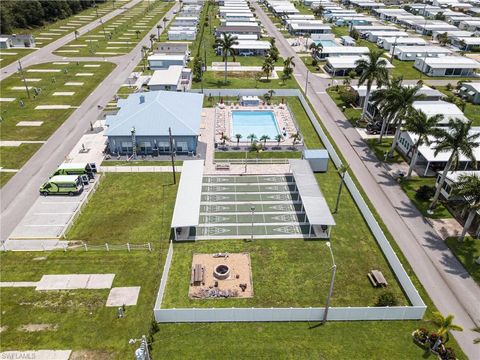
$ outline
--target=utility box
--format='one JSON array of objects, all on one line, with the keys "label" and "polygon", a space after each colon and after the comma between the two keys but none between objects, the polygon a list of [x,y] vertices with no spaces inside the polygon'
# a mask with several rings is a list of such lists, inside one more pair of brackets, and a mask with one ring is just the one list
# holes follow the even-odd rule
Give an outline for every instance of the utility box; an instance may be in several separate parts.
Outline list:
[{"label": "utility box", "polygon": [[327,150],[323,149],[315,149],[311,150],[303,150],[303,158],[308,161],[314,173],[315,172],[326,172],[328,169],[329,155]]}]

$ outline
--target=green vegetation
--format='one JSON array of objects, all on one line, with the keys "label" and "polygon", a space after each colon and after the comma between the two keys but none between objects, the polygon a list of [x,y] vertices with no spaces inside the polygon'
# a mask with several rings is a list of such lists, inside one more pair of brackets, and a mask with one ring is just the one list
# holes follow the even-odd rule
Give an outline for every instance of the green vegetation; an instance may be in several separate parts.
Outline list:
[{"label": "green vegetation", "polygon": [[[368,145],[374,152],[379,161],[385,162],[385,154],[389,152],[391,148],[393,140],[392,138],[387,138],[383,137],[382,143],[378,143],[378,139],[370,139],[366,140]],[[386,161],[388,163],[400,163],[404,162],[404,160],[400,153],[395,149],[393,157],[388,157]]]},{"label": "green vegetation", "polygon": [[452,218],[452,216],[448,210],[443,204],[439,204],[432,215],[427,213],[430,203],[430,199],[426,200],[420,199],[415,196],[417,190],[424,185],[435,188],[435,178],[429,177],[431,178],[411,178],[407,180],[405,179],[401,180],[400,184],[403,190],[423,216],[436,219],[448,218]]},{"label": "green vegetation", "polygon": [[23,57],[31,53],[36,50],[25,48],[15,48],[13,49],[1,49],[0,52],[0,68],[8,65],[12,63],[17,61]]},{"label": "green vegetation", "polygon": [[20,169],[30,158],[42,145],[41,143],[25,143],[18,146],[9,147],[5,146],[0,146],[0,160],[2,168],[13,169]]},{"label": "green vegetation", "polygon": [[[135,348],[128,344],[128,340],[148,333],[155,295],[161,273],[158,252],[138,251],[133,252],[121,251],[81,251],[32,253],[4,252],[0,255],[2,265],[0,271],[2,281],[39,281],[43,274],[108,273],[115,274],[113,287],[134,286],[141,286],[139,298],[136,306],[126,306],[125,318],[117,319],[117,307],[105,307],[109,290],[36,291],[35,288],[2,288],[1,296],[2,318],[2,350],[61,349],[70,349],[87,353],[91,359],[127,359],[131,357]],[[52,326],[53,330],[32,331],[22,330],[20,327],[35,324],[46,324]],[[112,228],[126,220],[125,219],[104,225]]]},{"label": "green vegetation", "polygon": [[[248,159],[257,159],[255,158],[264,159],[281,159],[300,158],[302,154],[300,151],[262,151],[258,153],[254,152],[248,152],[247,155]],[[239,151],[235,152],[231,151],[215,151],[215,159],[245,159],[245,152]]]},{"label": "green vegetation", "polygon": [[[176,197],[177,185],[173,185],[172,173],[106,173],[101,181],[100,185],[95,194],[84,209],[72,228],[67,234],[66,238],[70,240],[82,240],[90,244],[118,244],[133,243],[142,244],[150,241],[154,246],[158,246],[160,239],[169,239],[170,229],[170,223]],[[177,173],[177,184],[180,177]]]},{"label": "green vegetation", "polygon": [[[0,88],[3,98],[11,97],[17,100],[2,104],[1,114],[3,119],[0,125],[1,140],[46,140],[72,113],[76,106],[80,106],[84,100],[113,69],[115,65],[108,62],[71,62],[65,65],[55,65],[51,63],[32,66],[24,70],[25,77],[39,79],[40,81],[27,83],[30,88],[30,100],[27,96],[21,74],[17,72],[0,83]],[[38,105],[71,105],[71,109],[34,110]],[[17,126],[19,121],[43,121],[42,126]],[[29,72],[30,69],[59,69],[61,72]],[[71,96],[53,96],[53,92],[76,92]],[[66,82],[83,82],[83,86],[66,86]],[[78,73],[93,73],[93,76],[74,76]],[[98,67],[85,67],[85,65],[101,65]],[[39,94],[35,95],[35,88],[40,89]],[[23,108],[21,102],[25,103]]]},{"label": "green vegetation", "polygon": [[355,108],[348,106],[345,104],[343,102],[340,98],[340,94],[339,92],[342,87],[338,87],[338,91],[336,87],[329,87],[326,91],[330,96],[337,106],[342,110],[344,105],[345,107],[344,115],[352,124],[356,124],[356,122],[360,119],[362,111],[360,108]]},{"label": "green vegetation", "polygon": [[453,237],[445,240],[447,245],[457,258],[463,265],[467,271],[480,286],[480,264],[475,262],[480,256],[480,240],[470,237],[466,237],[463,242],[459,242],[457,237]]},{"label": "green vegetation", "polygon": [[332,32],[336,37],[347,36],[349,35],[349,27],[347,26],[332,26]]},{"label": "green vegetation", "polygon": [[15,172],[4,172],[0,171],[0,188],[4,186],[15,174]]},{"label": "green vegetation", "polygon": [[[70,57],[87,56],[96,56],[100,57],[108,55],[122,55],[130,52],[138,43],[160,20],[173,4],[157,0],[149,2],[143,1],[121,14],[85,34],[81,34],[77,39],[72,41],[55,51],[57,55]],[[130,40],[122,39],[127,36],[126,31],[134,29]],[[122,21],[126,21],[120,25],[113,24]],[[144,25],[137,25],[139,21],[143,21]],[[128,20],[127,16],[135,15]],[[152,18],[146,18],[151,14]]]},{"label": "green vegetation", "polygon": [[[252,89],[257,88],[265,89],[286,88],[297,88],[296,80],[293,77],[284,81],[277,79],[271,80],[273,79],[265,80],[267,79],[255,80],[255,72],[244,71],[236,72],[228,71],[228,79],[226,85],[224,82],[224,75],[223,71],[208,71],[203,74],[203,88],[248,88]],[[202,84],[199,82],[191,84],[193,89],[201,89]],[[281,77],[283,72],[277,71],[278,76]]]}]

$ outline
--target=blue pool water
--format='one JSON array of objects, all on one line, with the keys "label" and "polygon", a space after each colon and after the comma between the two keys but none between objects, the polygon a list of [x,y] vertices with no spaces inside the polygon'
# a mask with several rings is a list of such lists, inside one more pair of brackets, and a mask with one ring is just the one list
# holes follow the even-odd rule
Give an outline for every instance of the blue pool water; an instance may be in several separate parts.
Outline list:
[{"label": "blue pool water", "polygon": [[336,42],[332,40],[319,40],[314,42],[318,45],[319,43],[323,45],[325,47],[329,47],[338,46]]},{"label": "blue pool water", "polygon": [[232,111],[232,131],[231,138],[235,141],[235,134],[241,134],[242,136],[241,141],[249,141],[248,136],[252,133],[256,135],[258,140],[263,135],[268,135],[273,140],[280,132],[274,115],[272,111]]}]

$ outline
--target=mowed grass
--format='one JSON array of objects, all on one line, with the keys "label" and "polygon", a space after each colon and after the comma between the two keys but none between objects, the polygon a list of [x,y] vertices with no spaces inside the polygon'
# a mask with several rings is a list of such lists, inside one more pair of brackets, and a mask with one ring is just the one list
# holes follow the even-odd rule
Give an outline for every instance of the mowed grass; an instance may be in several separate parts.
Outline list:
[{"label": "mowed grass", "polygon": [[393,140],[392,138],[383,138],[381,143],[378,142],[378,139],[370,139],[366,140],[368,145],[374,152],[378,160],[382,162],[390,163],[394,163],[398,164],[404,162],[404,160],[400,153],[395,149],[392,157],[388,157],[385,162],[385,154],[389,152],[391,148]]},{"label": "mowed grass", "polygon": [[476,239],[471,237],[466,237],[463,242],[459,242],[457,237],[453,237],[445,240],[447,245],[457,258],[463,265],[467,271],[476,282],[480,285],[480,264],[476,263],[476,261],[480,256],[480,239]]},{"label": "mowed grass", "polygon": [[38,143],[24,143],[17,147],[15,146],[12,147],[0,146],[0,163],[3,168],[12,169],[20,169],[30,158],[42,145]]},{"label": "mowed grass", "polygon": [[[135,251],[130,253],[126,251],[81,251],[32,253],[5,252],[0,255],[1,265],[0,272],[2,281],[39,281],[44,274],[115,274],[113,287],[136,286],[141,287],[137,305],[126,307],[126,317],[117,320],[117,307],[105,307],[109,290],[35,291],[35,288],[2,288],[0,298],[2,313],[0,323],[2,327],[2,339],[1,350],[68,349],[90,352],[91,359],[129,359],[136,348],[128,344],[128,340],[148,333],[156,291],[161,273],[159,258],[159,252]],[[19,328],[30,324],[49,324],[56,327],[55,331],[49,330],[29,332]]]},{"label": "mowed grass", "polygon": [[12,63],[17,61],[23,57],[35,51],[34,49],[24,48],[12,48],[10,49],[1,49],[0,52],[0,68],[2,68]]},{"label": "mowed grass", "polygon": [[[470,102],[466,102],[464,113],[465,116],[472,121],[472,125],[475,126],[480,126],[480,105],[471,103]],[[448,96],[455,96],[453,92],[448,90],[445,86],[436,86],[435,88]],[[452,81],[453,84],[456,81]]]},{"label": "mowed grass", "polygon": [[348,106],[342,101],[340,97],[339,92],[336,87],[329,87],[326,91],[330,96],[337,106],[342,110],[344,105],[345,107],[345,111],[343,111],[345,117],[353,124],[354,124],[360,119],[362,112],[363,111],[359,108],[355,108]]},{"label": "mowed grass", "polygon": [[437,206],[433,214],[428,214],[427,211],[430,205],[431,200],[424,201],[419,199],[415,197],[416,191],[422,186],[427,185],[425,186],[435,187],[435,177],[430,177],[426,178],[411,178],[407,180],[403,179],[400,183],[400,185],[406,194],[419,211],[421,212],[423,216],[435,219],[452,218],[452,216],[446,207],[440,202]]},{"label": "mowed grass", "polygon": [[[70,57],[85,56],[95,56],[122,55],[130,52],[147,33],[154,27],[173,4],[164,2],[160,0],[150,1],[143,1],[121,14],[99,26],[93,30],[81,35],[76,39],[63,46],[55,51],[57,55]],[[121,39],[121,37],[127,37],[126,30],[139,30],[138,34],[134,33],[129,39]],[[121,24],[115,24],[113,23],[125,21]],[[79,52],[64,52],[74,50]],[[151,19],[145,18],[151,15]],[[103,53],[112,53],[110,54],[101,54]],[[142,21],[142,24],[137,24]],[[132,14],[134,16],[129,18]]]},{"label": "mowed grass", "polygon": [[[285,81],[278,79],[268,79],[270,80],[263,79],[256,81],[254,77],[255,72],[237,72],[227,71],[227,82],[224,81],[224,71],[206,71],[203,76],[203,88],[215,88],[213,89],[221,88],[247,88],[254,89],[256,88],[265,89],[286,88],[284,89],[297,88],[298,86],[293,76]],[[202,85],[201,82],[195,82],[191,85],[193,89],[201,89]],[[282,72],[278,71],[277,73],[280,78],[282,76]],[[263,72],[261,76],[265,76]]]},{"label": "mowed grass", "polygon": [[[60,65],[51,63],[29,66],[24,72],[26,79],[40,79],[40,81],[34,82],[27,81],[30,91],[30,99],[28,99],[25,89],[15,90],[11,87],[24,87],[21,74],[17,72],[0,83],[0,90],[3,97],[15,98],[15,101],[2,103],[1,113],[3,120],[0,125],[0,140],[46,140],[73,112],[75,108],[56,110],[34,110],[38,105],[63,105],[80,106],[85,99],[116,66],[110,62],[82,62],[78,63],[73,61],[65,65]],[[15,126],[21,121],[43,121],[42,126]],[[53,96],[53,92],[76,92],[71,96]],[[50,70],[60,70],[60,72],[28,72],[32,69]],[[83,82],[82,86],[66,86],[66,82]],[[76,76],[77,73],[93,73],[93,76]],[[40,95],[35,96],[33,88],[41,89]],[[101,65],[98,67],[85,67],[85,65]],[[20,101],[24,101],[24,107],[21,106]]]},{"label": "mowed grass", "polygon": [[[71,230],[67,233],[66,238],[70,240],[82,240],[90,244],[121,244],[130,243],[143,244],[149,242],[156,246],[162,240],[168,239],[170,235],[170,224],[176,197],[177,186],[173,184],[172,173],[105,173],[98,189],[75,222]],[[177,174],[177,185],[181,175]]]},{"label": "mowed grass", "polygon": [[[107,0],[102,3],[96,3],[97,12],[94,7],[89,8],[69,17],[62,19],[56,21],[34,29],[14,29],[13,33],[21,34],[22,33],[31,33],[35,38],[37,47],[39,48],[43,47],[56,40],[62,37],[72,33],[76,30],[96,20],[98,11],[99,18],[122,6],[128,2],[128,0]],[[66,24],[73,22],[82,23],[77,25],[73,24],[68,25]],[[60,26],[69,26],[69,29],[61,29]],[[79,17],[81,16],[88,16],[84,20]],[[48,35],[42,35],[42,33],[48,33]],[[3,61],[0,66],[4,66]],[[67,31],[57,31],[60,30],[58,29]]]},{"label": "mowed grass", "polygon": [[14,172],[4,172],[0,171],[0,188],[4,186],[16,173]]}]

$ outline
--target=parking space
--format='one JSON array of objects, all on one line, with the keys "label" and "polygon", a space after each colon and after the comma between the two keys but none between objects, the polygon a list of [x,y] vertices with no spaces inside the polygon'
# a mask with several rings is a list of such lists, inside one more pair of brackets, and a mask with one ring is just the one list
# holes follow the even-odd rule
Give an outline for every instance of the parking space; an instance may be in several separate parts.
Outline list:
[{"label": "parking space", "polygon": [[12,240],[33,239],[57,239],[61,237],[74,216],[81,206],[86,200],[89,194],[96,185],[99,179],[98,175],[90,184],[86,186],[81,194],[77,196],[57,196],[53,195],[46,197],[40,195],[33,205],[8,238]]}]

